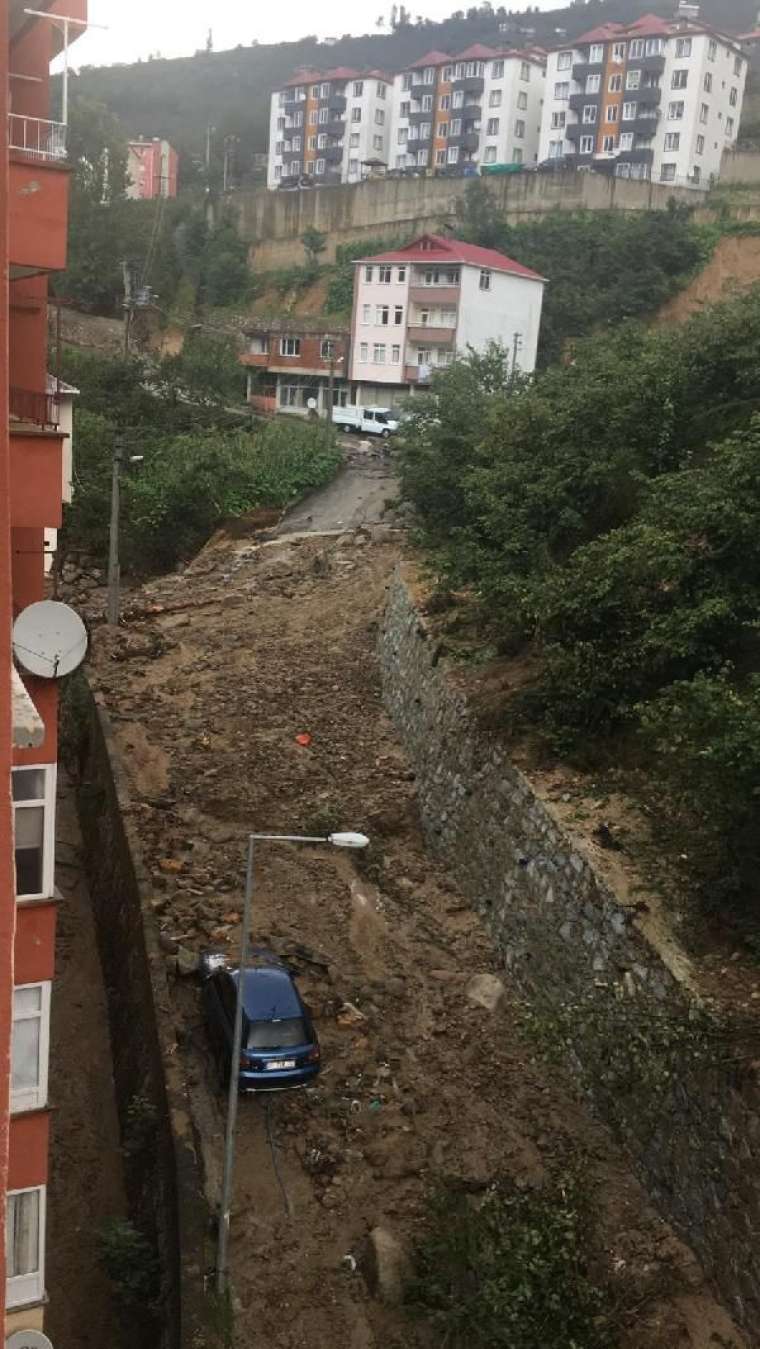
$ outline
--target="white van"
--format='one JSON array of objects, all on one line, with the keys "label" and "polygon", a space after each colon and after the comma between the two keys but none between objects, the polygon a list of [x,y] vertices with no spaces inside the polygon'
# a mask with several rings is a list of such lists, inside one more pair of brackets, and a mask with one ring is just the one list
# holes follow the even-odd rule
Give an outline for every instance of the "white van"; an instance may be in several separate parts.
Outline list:
[{"label": "white van", "polygon": [[386,439],[392,434],[398,431],[400,425],[397,414],[394,409],[387,407],[359,407],[358,406],[333,407],[333,424],[344,431],[362,434],[378,435]]}]

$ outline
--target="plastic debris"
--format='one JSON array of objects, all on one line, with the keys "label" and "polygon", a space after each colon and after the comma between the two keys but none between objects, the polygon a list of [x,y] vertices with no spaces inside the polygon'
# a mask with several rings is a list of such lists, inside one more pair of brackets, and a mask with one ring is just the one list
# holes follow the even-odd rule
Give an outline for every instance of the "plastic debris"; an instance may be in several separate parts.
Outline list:
[{"label": "plastic debris", "polygon": [[295,738],[295,742],[302,747],[309,747],[312,742],[312,736],[308,733],[299,733]]}]

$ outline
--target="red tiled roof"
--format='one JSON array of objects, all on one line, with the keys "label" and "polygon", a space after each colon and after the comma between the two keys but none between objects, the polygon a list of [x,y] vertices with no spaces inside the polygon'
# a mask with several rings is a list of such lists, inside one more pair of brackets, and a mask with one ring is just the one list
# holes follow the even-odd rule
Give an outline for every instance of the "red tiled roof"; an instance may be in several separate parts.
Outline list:
[{"label": "red tiled roof", "polygon": [[410,70],[449,63],[452,59],[450,55],[436,50],[432,50],[425,55],[412,63],[406,68]]},{"label": "red tiled roof", "polygon": [[345,80],[354,79],[359,77],[359,72],[351,68],[340,67],[326,71],[323,78],[327,80]]},{"label": "red tiled roof", "polygon": [[624,25],[617,23],[611,22],[603,24],[573,40],[565,43],[565,49],[569,46],[575,48],[594,43],[612,41],[624,31]]},{"label": "red tiled roof", "polygon": [[498,53],[492,48],[477,43],[472,45],[463,51],[457,54],[455,60],[488,60],[493,58]]},{"label": "red tiled roof", "polygon": [[536,272],[495,250],[483,248],[457,239],[430,234],[426,234],[399,249],[357,260],[357,264],[418,262],[426,264],[433,263],[462,263],[512,274],[528,279],[542,282],[546,280]]},{"label": "red tiled roof", "polygon": [[643,36],[667,36],[673,32],[674,26],[672,21],[667,21],[654,14],[647,14],[642,16],[637,20],[626,26],[625,30],[627,34]]},{"label": "red tiled roof", "polygon": [[295,73],[289,80],[285,81],[282,87],[284,88],[301,86],[323,78],[322,72],[313,70],[303,69]]},{"label": "red tiled roof", "polygon": [[378,69],[374,69],[363,74],[360,78],[374,78],[382,80],[387,83],[393,84],[393,76],[384,71]]}]

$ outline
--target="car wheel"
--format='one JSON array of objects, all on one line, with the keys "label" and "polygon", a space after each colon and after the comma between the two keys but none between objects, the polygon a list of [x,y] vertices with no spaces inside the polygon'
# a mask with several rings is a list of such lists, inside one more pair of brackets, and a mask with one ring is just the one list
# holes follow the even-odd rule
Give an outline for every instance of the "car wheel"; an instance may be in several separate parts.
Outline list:
[{"label": "car wheel", "polygon": [[382,431],[381,435],[383,439],[387,441],[390,436],[390,432],[387,428]]}]

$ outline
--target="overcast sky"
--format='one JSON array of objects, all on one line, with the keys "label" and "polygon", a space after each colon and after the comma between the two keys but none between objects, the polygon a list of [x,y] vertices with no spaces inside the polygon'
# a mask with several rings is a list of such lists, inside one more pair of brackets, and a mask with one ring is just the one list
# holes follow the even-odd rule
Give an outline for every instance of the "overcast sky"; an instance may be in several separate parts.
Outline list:
[{"label": "overcast sky", "polygon": [[[279,4],[258,0],[90,0],[90,21],[107,26],[104,31],[93,27],[76,42],[71,54],[73,66],[130,62],[158,51],[165,57],[189,55],[205,45],[208,28],[212,28],[215,51],[257,41],[264,43],[292,40],[314,32],[320,37],[383,31],[374,27],[380,13],[390,14],[391,0],[279,0]],[[442,20],[458,8],[466,8],[473,0],[411,0],[406,7],[433,20]],[[558,0],[533,0],[542,9],[560,8]]]}]

